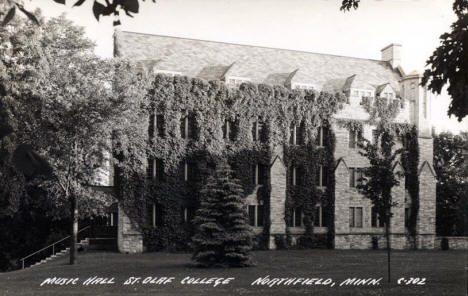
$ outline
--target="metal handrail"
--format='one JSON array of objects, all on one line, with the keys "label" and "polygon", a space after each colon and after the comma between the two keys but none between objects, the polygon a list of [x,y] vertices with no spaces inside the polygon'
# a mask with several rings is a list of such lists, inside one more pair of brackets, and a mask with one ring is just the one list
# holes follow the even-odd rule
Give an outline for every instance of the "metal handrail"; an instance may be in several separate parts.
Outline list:
[{"label": "metal handrail", "polygon": [[[27,258],[31,257],[36,254],[41,252],[51,247],[53,247],[53,249],[55,249],[55,245],[71,237],[71,235],[69,235],[57,241],[35,252],[30,254],[27,256],[20,259],[21,262],[22,260],[22,269],[24,269],[24,262]],[[79,230],[77,233],[78,234],[83,231],[91,227],[89,225]],[[54,254],[54,251],[53,252]]]}]

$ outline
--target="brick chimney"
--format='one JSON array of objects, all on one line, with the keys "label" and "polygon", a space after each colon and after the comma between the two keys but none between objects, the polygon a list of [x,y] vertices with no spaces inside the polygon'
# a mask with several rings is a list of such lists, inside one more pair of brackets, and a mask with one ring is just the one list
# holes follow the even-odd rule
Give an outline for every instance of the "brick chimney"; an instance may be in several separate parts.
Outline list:
[{"label": "brick chimney", "polygon": [[400,44],[392,43],[381,50],[382,61],[388,62],[391,64],[392,68],[395,68],[401,65],[401,48],[402,46]]}]

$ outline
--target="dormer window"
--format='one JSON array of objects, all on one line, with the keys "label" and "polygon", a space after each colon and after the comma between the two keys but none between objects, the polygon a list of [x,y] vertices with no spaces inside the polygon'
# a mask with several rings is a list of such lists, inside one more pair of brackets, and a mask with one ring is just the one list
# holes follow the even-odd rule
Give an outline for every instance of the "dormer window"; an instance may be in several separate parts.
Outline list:
[{"label": "dormer window", "polygon": [[236,77],[232,76],[226,79],[227,83],[228,86],[233,87],[238,87],[243,83],[250,82],[251,80],[250,78],[240,77]]},{"label": "dormer window", "polygon": [[176,76],[180,76],[183,74],[180,72],[165,70],[159,70],[155,69],[154,72],[156,74],[164,74],[164,75],[172,77]]},{"label": "dormer window", "polygon": [[293,83],[291,87],[291,89],[297,89],[297,90],[302,89],[306,89],[310,90],[315,88],[313,86],[312,84],[304,83]]}]

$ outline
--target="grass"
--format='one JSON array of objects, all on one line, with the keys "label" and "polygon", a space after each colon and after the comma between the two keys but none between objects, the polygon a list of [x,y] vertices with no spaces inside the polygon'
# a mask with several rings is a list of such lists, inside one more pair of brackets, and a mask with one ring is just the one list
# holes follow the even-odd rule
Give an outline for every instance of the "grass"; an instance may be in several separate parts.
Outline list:
[{"label": "grass", "polygon": [[[341,251],[337,250],[288,250],[286,251],[260,251],[254,252],[255,267],[223,269],[202,269],[190,267],[190,254],[148,253],[131,255],[107,252],[90,252],[79,254],[77,265],[71,266],[67,264],[67,258],[63,258],[29,269],[0,274],[0,295],[225,295],[372,295],[466,295],[466,285],[467,275],[466,271],[467,253],[463,251],[393,251],[392,256],[392,282],[388,285],[386,275],[386,251],[354,250]],[[333,287],[327,286],[275,286],[270,288],[265,286],[250,286],[255,279],[267,276],[274,277],[284,277],[331,278],[337,284]],[[198,285],[183,285],[179,282],[186,276],[195,277],[234,277],[233,282],[226,286]],[[174,282],[164,285],[146,284],[122,285],[131,276],[144,278],[149,277],[175,277]],[[345,278],[383,278],[379,286],[338,286]],[[41,282],[50,277],[79,278],[78,285],[59,286],[51,285],[40,286]],[[82,282],[92,276],[115,277],[116,284],[83,286]],[[408,278],[413,277],[426,278],[426,285],[397,285],[397,279],[403,277]]]}]

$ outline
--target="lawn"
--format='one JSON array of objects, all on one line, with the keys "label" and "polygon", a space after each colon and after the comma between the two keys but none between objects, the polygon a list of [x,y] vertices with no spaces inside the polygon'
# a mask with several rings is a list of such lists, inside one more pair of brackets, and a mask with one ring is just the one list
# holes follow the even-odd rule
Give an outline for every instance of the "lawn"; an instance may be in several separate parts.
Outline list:
[{"label": "lawn", "polygon": [[[386,255],[385,251],[331,250],[289,250],[287,251],[262,251],[254,252],[256,267],[223,269],[202,269],[190,267],[190,254],[148,253],[131,255],[107,252],[89,252],[80,254],[78,264],[74,266],[67,265],[67,258],[61,258],[43,265],[24,270],[7,273],[0,273],[0,295],[226,295],[413,295],[466,295],[466,271],[467,253],[463,251],[394,251],[392,259],[392,282],[388,285],[386,275]],[[335,285],[281,285],[272,287],[251,285],[256,279],[268,276],[272,278],[331,278]],[[180,284],[185,277],[202,278],[234,278],[230,283],[213,287],[214,284]],[[372,286],[340,286],[341,282],[348,278],[381,278],[380,285]],[[79,278],[74,285],[40,285],[45,279],[53,277],[70,278]],[[94,276],[114,279],[115,284],[101,284],[84,286],[83,281]],[[397,285],[398,278],[425,278],[424,285]],[[142,284],[143,279],[148,278],[174,277],[173,281],[165,284],[148,283]],[[141,277],[140,282],[132,285],[122,284],[130,277]]]}]

